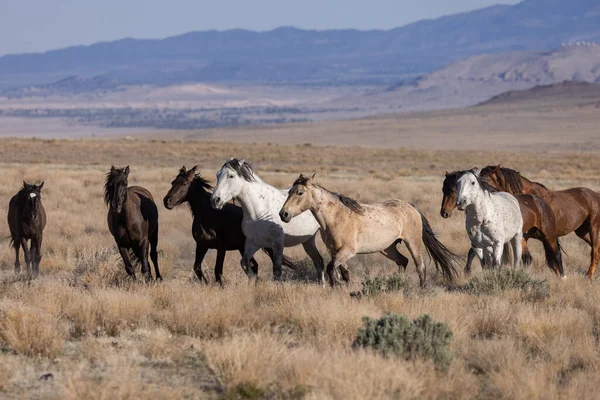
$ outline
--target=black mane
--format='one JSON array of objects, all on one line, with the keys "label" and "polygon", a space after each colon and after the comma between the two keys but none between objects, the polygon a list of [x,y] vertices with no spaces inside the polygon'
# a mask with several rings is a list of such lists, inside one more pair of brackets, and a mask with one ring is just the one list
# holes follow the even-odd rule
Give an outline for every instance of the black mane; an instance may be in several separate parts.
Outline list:
[{"label": "black mane", "polygon": [[[313,184],[317,187],[324,190],[338,198],[341,203],[352,211],[361,215],[365,212],[364,208],[360,203],[353,199],[344,195],[334,192],[318,184]],[[294,182],[293,186],[299,185],[306,185],[310,178],[309,178],[302,175]]]},{"label": "black mane", "polygon": [[193,181],[193,184],[200,188],[204,189],[206,191],[211,191],[214,189],[213,187],[208,180],[201,176],[202,175],[196,174]]},{"label": "black mane", "polygon": [[226,162],[222,167],[228,167],[235,171],[239,175],[249,182],[257,182],[251,165],[244,161],[243,162],[236,158],[232,158]]},{"label": "black mane", "polygon": [[107,206],[113,200],[114,192],[115,179],[123,175],[123,169],[111,169],[111,171],[106,174],[105,182],[104,187],[104,201]]},{"label": "black mane", "polygon": [[444,194],[449,195],[456,193],[458,180],[462,175],[469,171],[452,171],[454,172],[447,173],[445,178],[443,184],[442,190]]}]

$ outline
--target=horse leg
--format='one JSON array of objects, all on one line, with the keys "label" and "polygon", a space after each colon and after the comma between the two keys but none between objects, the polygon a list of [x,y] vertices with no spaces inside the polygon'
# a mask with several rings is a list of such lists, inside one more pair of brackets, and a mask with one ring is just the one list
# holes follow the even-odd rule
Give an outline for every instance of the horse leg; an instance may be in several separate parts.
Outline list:
[{"label": "horse leg", "polygon": [[26,266],[26,272],[28,276],[31,273],[30,268],[31,260],[29,247],[27,245],[27,239],[23,238],[20,238],[21,243],[21,247],[23,248],[24,255]]},{"label": "horse leg", "polygon": [[[208,248],[204,246],[197,242],[196,247],[195,260],[193,268],[196,275],[201,282],[203,281],[207,284],[207,280],[202,272],[202,262],[208,250]],[[216,265],[215,270],[216,272]]]},{"label": "horse leg", "polygon": [[419,278],[420,286],[424,287],[426,280],[426,269],[421,252],[421,240],[420,238],[417,240],[409,240],[405,239],[405,243],[410,253],[416,267]]},{"label": "horse leg", "polygon": [[150,241],[150,257],[154,266],[155,274],[155,279],[158,281],[162,281],[162,277],[159,270],[158,261],[157,245],[158,239],[158,230],[156,230],[153,235]]},{"label": "horse leg", "polygon": [[17,239],[13,237],[13,246],[15,250],[15,261],[14,270],[15,274],[19,274],[20,272],[20,267],[19,252],[21,244],[20,245],[20,240]]},{"label": "horse leg", "polygon": [[502,261],[503,249],[504,245],[503,240],[497,242],[492,245],[492,251],[493,263],[494,269],[499,268],[501,267]]},{"label": "horse leg", "polygon": [[334,258],[332,258],[332,260],[327,264],[326,268],[326,272],[330,282],[330,286],[334,286],[336,282],[334,270],[335,264]]},{"label": "horse leg", "polygon": [[600,217],[595,220],[589,222],[589,230],[590,244],[592,249],[591,252],[591,261],[590,266],[586,275],[588,279],[592,280],[595,272],[600,254],[600,238],[598,237],[599,233]]},{"label": "horse leg", "polygon": [[[471,267],[473,259],[478,256],[476,250],[472,247],[469,249],[467,261],[466,265],[464,269],[464,273],[468,276],[471,275]],[[479,257],[483,268],[483,256]]]},{"label": "horse leg", "polygon": [[335,255],[333,258],[333,264],[330,268],[331,263],[327,266],[328,271],[327,271],[330,279],[330,283],[332,287],[335,285],[335,281],[334,272],[336,266],[339,267],[340,271],[345,270],[347,271],[346,265],[347,261],[356,255],[355,250],[347,247],[342,247]]},{"label": "horse leg", "polygon": [[522,250],[522,263],[527,266],[532,264],[533,263],[533,259],[527,245],[527,241],[529,237],[524,235],[522,238],[521,244]]},{"label": "horse leg", "polygon": [[[313,262],[317,273],[317,280],[319,284],[324,285],[324,261],[317,248],[316,241],[316,235],[313,235],[310,239],[302,244],[305,251],[309,256]],[[349,279],[349,275],[347,271],[340,266],[340,271],[344,280],[347,282]]]},{"label": "horse leg", "polygon": [[[256,277],[256,276],[250,267],[250,260],[253,259],[254,254],[259,250],[260,246],[256,245],[252,240],[246,239],[244,247],[244,252],[240,263],[242,268],[246,273],[250,277]],[[276,262],[273,262],[274,267]],[[281,262],[280,264],[280,270],[281,268]]]},{"label": "horse leg", "polygon": [[522,253],[523,235],[521,230],[519,228],[516,235],[511,239],[511,243],[513,248],[514,266],[515,267],[516,267],[520,266],[522,257]]},{"label": "horse leg", "polygon": [[[253,274],[258,276],[258,263],[253,256],[250,260],[249,265],[250,263],[250,268]],[[271,249],[267,248],[265,248],[265,250],[269,256],[270,259],[273,260],[273,253]],[[240,254],[243,256],[244,252],[244,247],[243,247],[239,249]]]},{"label": "horse leg", "polygon": [[138,247],[135,252],[136,255],[141,264],[141,272],[144,277],[146,282],[152,281],[152,275],[150,269],[148,260],[149,244],[147,240],[144,240]]},{"label": "horse leg", "polygon": [[125,265],[125,269],[128,275],[135,279],[135,271],[131,262],[129,255],[128,249],[124,247],[119,247],[119,251]]},{"label": "horse leg", "polygon": [[398,242],[394,242],[394,243],[380,253],[389,259],[395,262],[399,268],[403,273],[406,269],[409,261],[404,255],[402,255],[396,247]]},{"label": "horse leg", "polygon": [[33,277],[37,276],[39,272],[39,265],[41,258],[40,250],[41,246],[41,238],[32,237],[30,245],[30,252],[32,267],[32,271]]},{"label": "horse leg", "polygon": [[223,248],[217,250],[217,256],[214,274],[215,272],[215,280],[218,284],[222,285],[223,264],[225,259],[226,252],[227,251]]}]

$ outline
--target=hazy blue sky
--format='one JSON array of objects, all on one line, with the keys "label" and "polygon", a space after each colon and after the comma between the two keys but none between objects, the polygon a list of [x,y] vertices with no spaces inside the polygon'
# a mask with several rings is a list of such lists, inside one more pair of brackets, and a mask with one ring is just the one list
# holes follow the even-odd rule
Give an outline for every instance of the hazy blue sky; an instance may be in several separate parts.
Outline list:
[{"label": "hazy blue sky", "polygon": [[0,0],[0,54],[40,51],[78,44],[88,44],[127,37],[144,38],[160,38],[193,30],[244,28],[256,30],[267,30],[283,25],[317,29],[338,28],[387,29],[425,18],[433,18],[444,15],[484,7],[495,3],[514,4],[520,0],[209,0]]}]

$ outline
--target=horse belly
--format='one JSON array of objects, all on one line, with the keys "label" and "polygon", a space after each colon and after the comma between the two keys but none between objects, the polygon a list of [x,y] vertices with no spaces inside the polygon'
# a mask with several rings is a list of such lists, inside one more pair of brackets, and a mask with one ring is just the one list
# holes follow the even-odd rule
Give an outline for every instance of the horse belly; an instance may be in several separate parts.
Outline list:
[{"label": "horse belly", "polygon": [[360,232],[357,238],[357,246],[356,251],[357,253],[366,254],[382,251],[390,246],[400,238],[400,232],[394,227],[386,227],[380,226],[375,229],[370,228]]}]

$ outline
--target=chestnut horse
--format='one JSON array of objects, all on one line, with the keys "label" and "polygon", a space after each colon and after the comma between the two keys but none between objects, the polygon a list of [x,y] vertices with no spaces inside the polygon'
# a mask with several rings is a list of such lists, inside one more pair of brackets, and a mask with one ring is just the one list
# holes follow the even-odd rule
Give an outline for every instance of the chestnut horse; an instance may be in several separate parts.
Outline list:
[{"label": "chestnut horse", "polygon": [[558,237],[563,236],[573,232],[591,246],[591,262],[586,275],[588,279],[592,280],[600,255],[600,194],[590,189],[581,187],[557,191],[550,190],[542,184],[531,181],[521,175],[518,171],[498,166],[488,166],[482,170],[481,175],[491,184],[499,189],[514,194],[530,194],[538,196],[546,200],[556,215],[556,227]]},{"label": "chestnut horse", "polygon": [[[540,197],[532,194],[522,195],[509,192],[515,196],[518,201],[523,219],[523,263],[530,263],[532,259],[526,244],[526,239],[533,238],[539,240],[544,247],[546,262],[549,268],[560,277],[564,275],[560,244],[558,238],[556,218],[554,212],[547,201]],[[459,178],[468,171],[456,171],[449,173],[447,172],[442,186],[443,196],[440,214],[444,218],[449,218],[456,207],[457,199],[457,183]],[[479,175],[485,180],[489,170],[483,169]],[[504,190],[492,182],[486,180],[491,186],[499,190]],[[469,261],[464,271],[468,274],[471,270],[471,265]],[[468,260],[472,260],[475,256],[472,249],[469,252]],[[488,267],[486,260],[481,263],[483,268]]]},{"label": "chestnut horse", "polygon": [[423,246],[427,251],[438,269],[449,281],[455,277],[455,263],[461,259],[447,249],[436,237],[424,215],[411,204],[400,200],[392,200],[376,204],[362,204],[345,196],[332,192],[313,182],[313,179],[300,175],[293,185],[284,204],[279,213],[281,220],[288,223],[295,217],[309,210],[320,225],[321,236],[332,257],[332,261],[327,265],[327,272],[331,286],[335,285],[334,267],[346,267],[346,262],[357,254],[381,253],[405,270],[409,260],[399,252],[397,245],[404,241],[417,268],[421,287],[426,283],[426,272],[422,254]]}]

